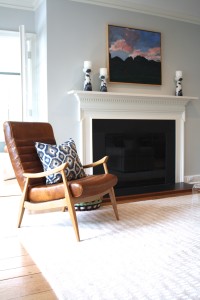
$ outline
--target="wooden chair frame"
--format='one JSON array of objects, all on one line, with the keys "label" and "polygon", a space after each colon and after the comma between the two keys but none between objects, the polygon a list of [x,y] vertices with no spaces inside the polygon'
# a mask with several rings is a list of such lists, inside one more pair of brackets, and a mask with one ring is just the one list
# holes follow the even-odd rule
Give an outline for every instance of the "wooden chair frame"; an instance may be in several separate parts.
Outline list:
[{"label": "wooden chair frame", "polygon": [[[75,204],[85,202],[90,202],[99,199],[101,199],[104,195],[109,194],[112,206],[117,220],[119,220],[119,218],[116,201],[115,195],[113,187],[108,190],[103,192],[104,193],[99,192],[99,193],[93,196],[87,197],[73,197],[70,190],[66,176],[65,171],[68,165],[66,162],[58,167],[49,171],[37,173],[24,173],[23,175],[26,179],[24,188],[22,193],[18,218],[18,229],[21,225],[21,224],[25,209],[32,210],[43,210],[61,207],[64,212],[67,206],[69,213],[75,233],[77,241],[80,241],[80,237],[77,219],[75,207]],[[31,179],[44,177],[59,172],[61,173],[63,182],[64,188],[65,197],[62,199],[50,201],[33,203],[27,200],[27,196],[29,185]],[[107,166],[108,156],[105,157],[93,163],[83,166],[83,168],[93,168],[102,164],[104,169],[105,174],[108,174],[108,170]]]}]

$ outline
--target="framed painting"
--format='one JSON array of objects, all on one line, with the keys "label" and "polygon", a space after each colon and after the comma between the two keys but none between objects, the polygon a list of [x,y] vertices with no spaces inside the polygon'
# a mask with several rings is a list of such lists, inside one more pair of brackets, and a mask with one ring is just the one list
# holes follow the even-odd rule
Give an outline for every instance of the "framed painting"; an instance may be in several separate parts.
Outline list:
[{"label": "framed painting", "polygon": [[161,33],[157,32],[149,31],[138,29],[131,28],[112,25],[108,25],[108,41],[109,81],[119,83],[129,83],[148,84],[161,85],[162,81],[161,76]]}]

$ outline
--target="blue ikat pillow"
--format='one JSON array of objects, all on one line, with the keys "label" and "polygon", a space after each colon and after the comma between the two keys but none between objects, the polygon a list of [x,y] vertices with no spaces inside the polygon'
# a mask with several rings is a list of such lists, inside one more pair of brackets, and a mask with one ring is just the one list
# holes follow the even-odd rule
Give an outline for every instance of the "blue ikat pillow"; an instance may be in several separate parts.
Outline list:
[{"label": "blue ikat pillow", "polygon": [[[43,171],[47,171],[55,168],[66,162],[69,164],[66,170],[66,174],[67,180],[72,180],[81,178],[86,176],[82,165],[79,158],[74,140],[70,138],[69,140],[64,143],[59,145],[55,145],[47,144],[40,142],[36,142],[35,145],[38,155],[43,166]],[[62,177],[60,173],[56,173],[46,177],[46,184],[50,184],[57,183],[62,181]]]}]

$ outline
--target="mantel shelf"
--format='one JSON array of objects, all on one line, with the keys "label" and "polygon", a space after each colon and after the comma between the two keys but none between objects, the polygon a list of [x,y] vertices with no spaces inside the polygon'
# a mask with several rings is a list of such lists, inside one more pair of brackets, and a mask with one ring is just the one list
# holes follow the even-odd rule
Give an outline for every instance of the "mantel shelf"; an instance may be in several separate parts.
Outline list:
[{"label": "mantel shelf", "polygon": [[185,106],[189,101],[194,100],[199,100],[199,98],[197,97],[183,96],[163,95],[143,94],[127,93],[105,92],[90,91],[72,90],[67,93],[73,95],[81,102],[87,103],[90,102],[108,101],[115,102],[124,102],[133,103],[133,102],[138,104],[143,103],[154,104],[159,105],[157,104],[176,105],[183,105]]}]

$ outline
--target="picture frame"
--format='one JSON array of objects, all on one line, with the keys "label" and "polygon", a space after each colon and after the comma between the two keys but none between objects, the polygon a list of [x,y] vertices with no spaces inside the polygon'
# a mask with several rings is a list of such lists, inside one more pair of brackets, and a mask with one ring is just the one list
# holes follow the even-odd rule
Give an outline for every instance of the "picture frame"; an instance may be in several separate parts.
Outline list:
[{"label": "picture frame", "polygon": [[160,85],[162,84],[161,67],[161,33],[157,32],[114,25],[108,25],[108,56],[109,82],[118,83],[134,83],[143,84]]}]

